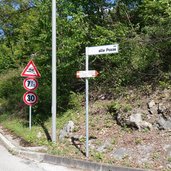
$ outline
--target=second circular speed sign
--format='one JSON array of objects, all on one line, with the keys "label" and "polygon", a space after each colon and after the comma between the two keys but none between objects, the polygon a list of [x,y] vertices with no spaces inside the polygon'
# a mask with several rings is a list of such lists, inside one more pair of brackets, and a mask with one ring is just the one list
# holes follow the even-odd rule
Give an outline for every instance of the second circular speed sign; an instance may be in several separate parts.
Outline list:
[{"label": "second circular speed sign", "polygon": [[37,95],[33,92],[29,91],[30,92],[26,92],[23,96],[23,100],[25,103],[26,104],[30,106],[35,105],[33,104],[37,103],[38,99]]},{"label": "second circular speed sign", "polygon": [[24,78],[23,84],[24,88],[29,91],[33,91],[33,90],[37,89],[38,85],[38,81],[34,78],[26,78],[25,80]]}]

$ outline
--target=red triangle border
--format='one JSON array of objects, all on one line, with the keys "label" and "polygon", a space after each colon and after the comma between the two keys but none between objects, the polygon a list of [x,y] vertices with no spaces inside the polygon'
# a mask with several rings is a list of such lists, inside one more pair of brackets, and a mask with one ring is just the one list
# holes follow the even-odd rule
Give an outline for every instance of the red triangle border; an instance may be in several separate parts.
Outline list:
[{"label": "red triangle border", "polygon": [[[36,66],[32,60],[30,60],[26,67],[24,69],[21,74],[21,76],[26,77],[41,77],[41,75],[38,70]],[[26,72],[30,65],[33,65],[35,72],[36,70],[36,75],[32,76],[34,75],[26,74]]]}]

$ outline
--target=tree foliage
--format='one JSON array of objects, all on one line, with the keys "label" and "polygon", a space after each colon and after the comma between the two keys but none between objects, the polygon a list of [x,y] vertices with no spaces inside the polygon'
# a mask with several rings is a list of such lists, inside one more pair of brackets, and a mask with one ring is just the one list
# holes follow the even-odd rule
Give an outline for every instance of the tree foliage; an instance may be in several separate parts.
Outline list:
[{"label": "tree foliage", "polygon": [[[119,43],[119,53],[117,54],[90,57],[90,69],[95,69],[100,71],[100,76],[96,81],[91,82],[106,91],[112,88],[116,88],[121,86],[140,85],[148,81],[156,84],[158,81],[163,79],[165,74],[169,75],[171,68],[171,60],[170,56],[171,50],[171,2],[168,0],[160,0],[156,1],[152,0],[119,0],[115,1],[109,0],[97,0],[93,1],[87,0],[82,1],[78,0],[57,0],[57,58],[58,104],[59,109],[65,110],[69,99],[70,92],[84,90],[84,81],[75,79],[76,70],[85,70],[85,47]],[[0,73],[8,75],[12,70],[20,72],[31,58],[34,60],[42,76],[39,80],[39,87],[37,91],[39,98],[39,102],[34,109],[40,118],[42,113],[45,113],[45,119],[49,116],[51,107],[51,13],[51,0],[0,0]],[[1,98],[10,99],[15,98],[18,92],[21,96],[24,89],[18,89],[12,96],[8,94],[12,89],[11,85],[13,80],[9,79],[4,79],[0,81],[0,88]],[[22,103],[22,97],[17,96],[16,101]],[[20,81],[22,85],[22,80],[19,74],[15,79]],[[7,86],[10,91],[6,91]]]}]

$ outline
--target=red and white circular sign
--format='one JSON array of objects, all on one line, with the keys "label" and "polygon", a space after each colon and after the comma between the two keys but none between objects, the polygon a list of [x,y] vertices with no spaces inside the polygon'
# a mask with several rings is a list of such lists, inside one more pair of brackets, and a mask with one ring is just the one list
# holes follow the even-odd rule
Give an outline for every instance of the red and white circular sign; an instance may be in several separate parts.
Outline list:
[{"label": "red and white circular sign", "polygon": [[26,92],[23,96],[23,99],[24,103],[30,106],[35,105],[33,104],[37,103],[38,99],[37,95],[33,92],[29,91],[30,92]]},{"label": "red and white circular sign", "polygon": [[33,91],[33,90],[37,89],[38,85],[38,81],[34,78],[26,78],[25,80],[24,78],[23,84],[24,88],[29,91]]}]

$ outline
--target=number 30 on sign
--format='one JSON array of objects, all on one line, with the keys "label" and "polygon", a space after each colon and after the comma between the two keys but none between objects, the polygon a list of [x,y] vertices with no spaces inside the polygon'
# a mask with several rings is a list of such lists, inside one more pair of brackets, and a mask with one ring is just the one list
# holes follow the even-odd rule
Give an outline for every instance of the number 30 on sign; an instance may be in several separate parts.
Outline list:
[{"label": "number 30 on sign", "polygon": [[37,103],[38,99],[37,95],[33,92],[29,91],[30,92],[26,92],[23,96],[23,100],[25,103],[26,104],[30,106],[35,105],[33,104]]}]

